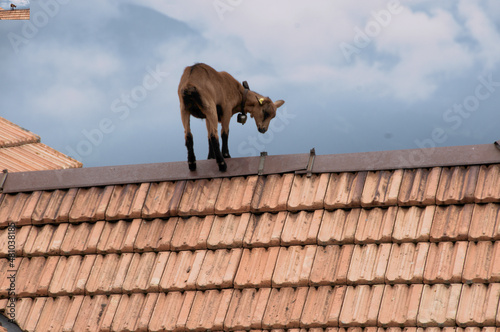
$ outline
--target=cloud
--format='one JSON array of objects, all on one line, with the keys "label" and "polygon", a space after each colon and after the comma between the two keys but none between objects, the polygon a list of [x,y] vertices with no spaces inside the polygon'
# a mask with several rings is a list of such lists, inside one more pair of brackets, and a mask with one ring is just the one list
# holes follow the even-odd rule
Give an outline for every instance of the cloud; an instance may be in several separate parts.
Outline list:
[{"label": "cloud", "polygon": [[[479,53],[478,55],[484,63],[486,70],[490,70],[497,66],[500,60],[500,35],[497,28],[484,9],[480,8],[477,3],[464,0],[459,2],[459,9],[460,13],[465,19],[465,24],[471,37],[478,43]],[[500,9],[500,6],[497,5],[497,9]]]},{"label": "cloud", "polygon": [[[312,5],[299,1],[203,1],[167,3],[157,0],[140,1],[130,0],[134,3],[147,6],[177,20],[183,21],[199,32],[207,41],[207,45],[217,44],[221,51],[216,53],[220,58],[212,57],[215,62],[223,63],[225,71],[237,70],[246,64],[237,61],[241,47],[234,41],[239,41],[250,57],[272,69],[267,80],[259,74],[261,81],[275,84],[275,77],[292,83],[307,82],[345,90],[354,89],[360,85],[394,99],[411,101],[428,99],[442,82],[438,78],[459,75],[461,71],[474,66],[474,55],[458,37],[465,32],[452,13],[438,8],[431,2],[425,4],[427,10],[415,9],[397,1],[375,1],[361,4],[350,1],[333,1],[321,0]],[[370,24],[379,25],[380,31],[370,39],[367,47],[359,49],[354,62],[347,61],[339,45],[346,43],[353,45],[356,34],[369,28]],[[487,36],[479,30],[482,11],[474,5],[468,5],[477,8],[477,13],[471,14],[469,26],[474,36],[482,35],[483,43],[495,40],[494,28],[481,27],[488,30]],[[391,15],[388,26],[378,23],[376,16],[395,7],[398,13]],[[483,55],[493,61],[495,53],[491,49]],[[209,53],[214,54],[212,48]]]}]

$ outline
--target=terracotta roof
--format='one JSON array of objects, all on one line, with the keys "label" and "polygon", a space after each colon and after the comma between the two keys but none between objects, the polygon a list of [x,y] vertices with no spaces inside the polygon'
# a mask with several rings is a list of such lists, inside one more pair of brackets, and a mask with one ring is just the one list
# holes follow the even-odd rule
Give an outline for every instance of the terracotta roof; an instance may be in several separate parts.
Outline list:
[{"label": "terracotta roof", "polygon": [[20,127],[5,119],[0,116],[0,170],[6,169],[10,172],[17,172],[41,170],[61,169],[82,167],[81,163],[51,148],[40,142],[40,137],[27,130]]},{"label": "terracotta roof", "polygon": [[[435,332],[439,330],[454,331],[458,328],[475,328],[471,331],[495,332],[500,323],[500,152],[491,145],[471,148],[491,153],[487,161],[476,160],[474,165],[460,164],[420,168],[402,167],[393,169],[376,166],[370,170],[334,171],[344,159],[367,160],[372,154],[317,156],[310,175],[290,170],[291,165],[303,156],[289,156],[290,163],[280,165],[285,171],[279,172],[277,162],[287,160],[286,156],[269,156],[262,175],[257,175],[259,157],[228,160],[229,169],[245,170],[243,174],[228,173],[209,178],[183,171],[174,175],[177,163],[19,173],[9,174],[0,202],[0,310],[6,310],[9,284],[8,224],[15,225],[16,321],[25,331],[87,331],[239,330],[348,331],[381,332],[377,329]],[[199,161],[199,173],[215,167],[213,161]],[[444,148],[439,151],[450,156],[456,148]],[[128,182],[110,175],[121,172]],[[30,191],[22,181],[34,185]]]},{"label": "terracotta roof", "polygon": [[6,10],[0,8],[0,20],[29,20],[30,18],[30,9],[16,9],[12,10],[10,9]]}]

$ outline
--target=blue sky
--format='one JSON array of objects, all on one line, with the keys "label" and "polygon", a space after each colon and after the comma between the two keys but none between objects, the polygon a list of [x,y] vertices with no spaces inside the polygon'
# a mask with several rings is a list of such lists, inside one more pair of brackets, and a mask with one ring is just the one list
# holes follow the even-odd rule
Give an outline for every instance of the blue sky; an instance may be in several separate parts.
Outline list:
[{"label": "blue sky", "polygon": [[[180,119],[177,87],[183,68],[200,61],[230,73],[239,81],[247,80],[250,88],[275,100],[283,98],[286,102],[266,134],[260,134],[251,120],[244,127],[232,120],[229,139],[232,157],[257,156],[262,150],[272,154],[308,153],[315,146],[317,154],[329,154],[491,143],[500,138],[500,2],[495,0],[377,1],[366,2],[319,0],[315,1],[209,0],[172,1],[158,0],[40,0],[31,4],[31,21],[0,22],[1,115],[41,136],[42,142],[83,162],[86,167],[186,160],[182,123]],[[197,159],[205,159],[208,152],[205,123],[195,118],[192,123]]]},{"label": "blue sky", "polygon": [[10,5],[12,4],[16,5],[16,9],[21,9],[30,8],[30,0],[14,0],[10,1],[0,0],[0,7],[4,9],[10,9]]}]

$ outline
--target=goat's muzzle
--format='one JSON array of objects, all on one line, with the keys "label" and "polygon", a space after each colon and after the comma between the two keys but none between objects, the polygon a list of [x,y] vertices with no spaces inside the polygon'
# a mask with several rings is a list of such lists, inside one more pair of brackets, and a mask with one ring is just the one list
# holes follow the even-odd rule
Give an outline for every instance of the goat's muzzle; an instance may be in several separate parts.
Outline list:
[{"label": "goat's muzzle", "polygon": [[265,128],[259,127],[258,130],[260,133],[265,133],[267,130],[267,128]]}]

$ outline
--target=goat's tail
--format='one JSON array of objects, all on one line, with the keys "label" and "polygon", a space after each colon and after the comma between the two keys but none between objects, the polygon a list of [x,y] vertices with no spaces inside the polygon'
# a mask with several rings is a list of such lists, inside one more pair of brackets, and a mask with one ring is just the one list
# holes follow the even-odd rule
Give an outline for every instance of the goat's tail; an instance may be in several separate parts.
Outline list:
[{"label": "goat's tail", "polygon": [[182,91],[182,97],[185,108],[195,117],[200,118],[206,118],[202,111],[204,109],[203,102],[201,98],[200,94],[196,87],[192,85],[187,85]]}]

